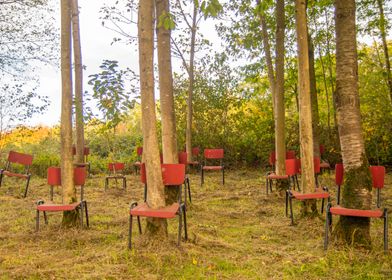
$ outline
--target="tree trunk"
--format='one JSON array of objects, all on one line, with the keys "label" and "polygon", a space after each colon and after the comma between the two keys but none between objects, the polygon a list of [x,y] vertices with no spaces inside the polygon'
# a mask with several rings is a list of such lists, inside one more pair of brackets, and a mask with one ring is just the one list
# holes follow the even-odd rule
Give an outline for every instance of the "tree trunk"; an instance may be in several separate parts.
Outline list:
[{"label": "tree trunk", "polygon": [[314,49],[313,44],[308,32],[308,42],[309,50],[308,48],[309,56],[309,63],[310,91],[312,111],[312,118],[313,140],[313,147],[314,157],[320,158],[320,144],[319,140],[320,126],[319,116],[317,91],[316,82],[314,62]]},{"label": "tree trunk", "polygon": [[[306,7],[306,0],[296,0],[295,4],[296,12],[296,26],[298,55],[298,68],[299,90],[299,115],[300,137],[301,159],[301,181],[302,191],[305,193],[313,192],[315,188],[314,166],[313,157],[314,159],[313,148],[312,115],[310,91],[309,59],[307,32]],[[303,214],[307,214],[308,205],[303,205]],[[311,204],[315,203],[313,200]]]},{"label": "tree trunk", "polygon": [[385,68],[387,75],[387,82],[391,103],[392,101],[392,79],[391,68],[389,58],[389,54],[386,36],[386,32],[385,28],[386,24],[385,25],[386,21],[384,13],[383,2],[382,0],[377,0],[377,4],[379,9],[380,18],[379,23],[380,34],[382,41],[383,48],[385,60]]},{"label": "tree trunk", "polygon": [[[178,162],[177,140],[176,133],[176,127],[174,103],[172,70],[171,59],[171,46],[170,41],[171,31],[163,26],[163,24],[160,25],[160,17],[170,13],[169,0],[156,0],[156,15],[157,19],[156,24],[158,57],[159,81],[162,125],[162,140],[163,162],[173,164]],[[165,188],[166,198],[166,204],[170,204],[176,202],[178,197],[178,188]]]},{"label": "tree trunk", "polygon": [[191,40],[190,59],[188,71],[189,77],[189,83],[187,103],[187,108],[186,131],[186,150],[188,159],[188,163],[193,161],[192,154],[192,130],[193,108],[193,102],[194,80],[194,69],[195,47],[196,40],[197,24],[197,20],[198,10],[196,5],[194,4],[191,32]]},{"label": "tree trunk", "polygon": [[[277,23],[276,34],[276,50],[275,55],[276,59],[275,74],[276,72],[275,91],[275,140],[276,162],[276,175],[283,175],[286,173],[285,168],[286,153],[285,140],[285,113],[284,90],[284,57],[285,53],[284,48],[285,24],[285,7],[284,0],[276,0],[276,19]],[[286,180],[278,180],[278,189],[285,191],[288,187]]]},{"label": "tree trunk", "polygon": [[[359,100],[358,85],[358,73],[357,56],[355,16],[356,9],[355,0],[347,0],[345,1],[335,1],[336,50],[336,103],[339,135],[343,161],[345,169],[345,184],[342,199],[342,206],[350,208],[363,209],[369,209],[371,205],[372,195],[372,184],[366,156],[362,131]],[[347,242],[347,244],[360,244],[366,246],[370,246],[370,222],[369,218],[361,218],[341,216],[335,232],[337,236]]]},{"label": "tree trunk", "polygon": [[73,45],[74,53],[75,75],[75,116],[76,138],[76,157],[75,161],[78,163],[84,163],[84,130],[83,107],[83,69],[81,47],[80,36],[79,13],[78,4],[78,0],[72,0],[72,25]]},{"label": "tree trunk", "polygon": [[[62,89],[61,118],[61,125],[60,129],[61,133],[61,180],[63,192],[63,199],[65,204],[76,202],[76,189],[74,185],[73,174],[72,134],[72,85],[71,62],[71,9],[70,2],[66,0],[61,0],[61,67]],[[66,211],[63,215],[63,224],[67,226],[77,225],[77,211]]]},{"label": "tree trunk", "polygon": [[[154,67],[153,63],[154,43],[154,0],[139,0],[138,30],[139,50],[140,85],[141,93],[142,122],[143,144],[143,152],[146,168],[146,176],[148,185],[147,192],[147,204],[152,208],[156,209],[165,206],[164,186],[162,179],[160,159],[157,134],[156,121],[155,101],[154,96]],[[154,236],[154,238],[167,236],[167,223],[165,219],[151,218],[147,220],[147,233]]]}]

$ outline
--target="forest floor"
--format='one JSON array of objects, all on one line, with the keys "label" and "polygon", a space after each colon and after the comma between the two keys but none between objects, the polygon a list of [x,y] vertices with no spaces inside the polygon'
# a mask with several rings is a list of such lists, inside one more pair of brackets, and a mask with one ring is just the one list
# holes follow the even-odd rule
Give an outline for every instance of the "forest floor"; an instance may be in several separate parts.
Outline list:
[{"label": "forest floor", "polygon": [[[387,256],[383,254],[383,220],[372,219],[371,234],[374,248],[370,251],[330,244],[328,251],[324,253],[323,244],[325,215],[311,219],[299,218],[300,202],[294,201],[295,226],[290,226],[290,219],[284,215],[284,198],[275,191],[270,195],[265,194],[264,170],[226,170],[226,185],[220,185],[220,173],[214,172],[207,173],[205,184],[201,187],[199,174],[191,175],[192,200],[187,213],[189,240],[176,247],[178,219],[169,220],[169,236],[167,241],[154,245],[144,246],[145,242],[134,227],[133,243],[134,249],[128,251],[127,246],[129,205],[131,201],[142,201],[143,187],[136,175],[128,175],[128,187],[125,192],[113,184],[105,193],[103,176],[93,176],[86,185],[85,197],[89,204],[90,229],[68,229],[60,227],[62,213],[49,213],[49,225],[41,224],[41,231],[35,233],[35,202],[40,198],[49,200],[49,188],[44,179],[33,178],[27,199],[21,198],[23,181],[6,177],[0,191],[0,279],[284,279],[392,279],[392,249]],[[388,176],[383,194],[383,206],[392,209],[392,176]],[[333,176],[326,173],[321,178],[322,184],[330,187],[334,203],[335,192]],[[61,197],[57,189],[57,201]]]}]

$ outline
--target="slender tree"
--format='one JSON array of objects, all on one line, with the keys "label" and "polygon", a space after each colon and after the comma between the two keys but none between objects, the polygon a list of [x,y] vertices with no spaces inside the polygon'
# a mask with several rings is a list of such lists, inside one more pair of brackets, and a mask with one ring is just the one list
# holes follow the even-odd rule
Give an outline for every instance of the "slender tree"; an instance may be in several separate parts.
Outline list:
[{"label": "slender tree", "polygon": [[[364,139],[362,133],[362,124],[360,110],[358,87],[358,70],[357,59],[356,26],[355,18],[356,10],[355,0],[335,0],[335,7],[336,49],[336,103],[339,135],[345,174],[345,184],[342,199],[342,205],[345,207],[359,209],[369,209],[371,205],[372,195],[372,186],[368,162],[365,152]],[[364,218],[341,216],[335,231],[336,234],[349,244],[358,243],[366,245],[370,245],[370,222],[369,218]]]},{"label": "slender tree", "polygon": [[72,26],[73,48],[74,52],[75,82],[75,116],[76,138],[76,159],[75,159],[77,163],[84,163],[84,130],[83,107],[83,70],[82,57],[80,35],[79,13],[78,0],[71,0],[72,10]]},{"label": "slender tree", "polygon": [[[147,196],[147,204],[152,208],[156,209],[165,206],[164,185],[163,185],[157,135],[154,90],[154,67],[153,63],[154,43],[154,0],[139,0],[138,28],[139,54],[140,81],[142,116],[143,150],[144,160],[146,167],[146,178],[148,183]],[[165,219],[149,218],[147,221],[147,232],[152,235],[165,237],[167,234],[167,223]]]},{"label": "slender tree", "polygon": [[[72,203],[76,201],[76,189],[74,185],[73,174],[72,136],[72,85],[71,62],[71,3],[66,0],[61,0],[61,66],[62,88],[61,119],[61,172],[63,195],[64,203]],[[77,220],[77,211],[65,211],[63,217],[63,224],[68,225],[74,225]]]},{"label": "slender tree", "polygon": [[[306,12],[306,0],[296,0],[295,4],[296,12],[296,29],[297,37],[298,59],[299,100],[299,116],[300,136],[301,158],[301,181],[302,191],[306,193],[313,192],[315,188],[314,165],[313,159],[314,155],[313,150],[312,114],[311,98],[310,93],[309,57],[308,46],[308,38]],[[306,215],[310,205],[312,212],[315,208],[315,201],[308,200],[303,203],[302,213]]]},{"label": "slender tree", "polygon": [[[260,0],[256,0],[257,4],[260,10],[259,14],[265,55],[266,56],[267,70],[270,90],[272,94],[273,101],[275,132],[276,169],[275,171],[277,175],[285,175],[285,156],[286,152],[285,141],[285,115],[284,92],[284,51],[285,17],[285,8],[283,0],[276,0],[276,38],[275,61],[275,71],[274,69],[270,47],[268,29],[264,14],[264,13],[260,7]],[[287,186],[282,184],[285,181],[280,181],[280,189],[287,189]]]}]

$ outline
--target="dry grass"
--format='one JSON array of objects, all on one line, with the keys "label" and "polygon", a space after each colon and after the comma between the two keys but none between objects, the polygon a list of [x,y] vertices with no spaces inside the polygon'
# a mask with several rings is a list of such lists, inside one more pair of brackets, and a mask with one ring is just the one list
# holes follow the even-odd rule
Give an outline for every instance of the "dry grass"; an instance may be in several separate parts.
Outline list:
[{"label": "dry grass", "polygon": [[[221,187],[219,173],[207,173],[205,186],[200,187],[199,175],[191,175],[193,202],[188,208],[189,241],[182,244],[181,248],[176,247],[177,220],[169,220],[169,240],[157,246],[145,246],[144,240],[134,231],[134,250],[128,251],[127,244],[128,209],[131,201],[142,200],[143,189],[136,176],[129,175],[127,192],[121,190],[120,184],[104,192],[102,175],[89,179],[85,196],[89,203],[90,229],[64,229],[60,227],[61,217],[59,213],[50,215],[48,226],[42,225],[40,233],[34,233],[35,213],[35,201],[40,198],[49,199],[49,188],[43,179],[33,179],[28,197],[24,200],[16,195],[23,192],[16,186],[24,184],[6,177],[5,183],[0,189],[0,279],[287,279],[392,279],[392,257],[383,255],[382,244],[382,220],[372,220],[373,252],[331,245],[327,253],[323,252],[324,217],[307,220],[298,218],[299,204],[294,203],[298,224],[290,227],[290,220],[284,216],[284,198],[275,193],[265,196],[263,172],[251,170],[227,171],[226,185]],[[392,209],[391,190],[391,179],[388,177],[383,204]],[[328,175],[324,175],[321,181],[330,186],[334,183]]]}]

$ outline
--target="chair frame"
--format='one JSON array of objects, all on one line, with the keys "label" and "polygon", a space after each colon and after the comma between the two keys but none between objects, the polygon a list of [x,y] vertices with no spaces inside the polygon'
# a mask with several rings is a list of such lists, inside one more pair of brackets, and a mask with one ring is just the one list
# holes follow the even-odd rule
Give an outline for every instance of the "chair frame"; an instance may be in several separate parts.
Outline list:
[{"label": "chair frame", "polygon": [[[174,207],[178,203],[178,207],[175,214],[178,216],[178,224],[179,222],[178,231],[178,235],[177,246],[180,246],[180,243],[182,235],[182,228],[184,228],[184,232],[185,240],[188,240],[187,224],[186,217],[186,205],[182,201],[182,186],[186,187],[184,183],[177,184],[178,182],[174,185],[170,182],[165,182],[165,175],[163,171],[164,182],[165,186],[174,186],[179,188],[177,203],[175,203],[162,209],[162,213],[159,212],[159,208],[153,215],[147,213],[143,215],[143,213],[136,215],[131,211],[138,207],[138,203],[133,201],[130,205],[128,243],[128,248],[132,250],[132,237],[133,221],[133,217],[136,216],[137,218],[139,234],[142,234],[142,231],[140,219],[142,216],[148,217],[165,218],[167,219],[175,217],[166,217],[162,214],[166,208]],[[162,164],[162,171],[166,167],[172,166],[173,169],[180,165],[182,165],[184,169],[184,176],[183,183],[185,180],[185,165],[181,164]],[[140,207],[147,207],[147,211],[143,210],[142,211],[148,212],[148,210],[154,213],[154,209],[149,208],[146,202]],[[147,183],[145,181],[145,191],[147,187]],[[143,174],[141,177],[143,182]],[[140,167],[143,168],[144,164]],[[142,168],[141,171],[142,174]]]},{"label": "chair frame", "polygon": [[137,155],[137,159],[135,163],[132,165],[134,165],[135,175],[138,175],[139,172],[141,167],[142,161],[143,147],[139,147],[141,146],[137,147],[136,151]]},{"label": "chair frame", "polygon": [[291,188],[291,180],[293,183],[294,190],[296,185],[299,190],[300,190],[298,179],[296,172],[297,168],[296,167],[296,159],[287,159],[285,160],[286,170],[286,174],[289,166],[289,161],[294,161],[294,170],[293,174],[287,175],[288,174],[276,177],[278,178],[273,178],[273,176],[271,176],[276,174],[272,171],[268,171],[266,174],[266,193],[268,196],[268,189],[270,189],[271,194],[272,192],[273,179],[274,180],[276,181],[281,180],[288,180],[289,185]]},{"label": "chair frame", "polygon": [[[205,184],[204,183],[204,170],[221,170],[222,172],[222,183],[224,186],[225,182],[225,169],[223,161],[224,159],[224,149],[205,149],[204,152],[204,165],[201,165],[201,185]],[[207,165],[207,160],[219,160],[220,164],[221,165]],[[215,169],[208,169],[210,168],[217,168]]]},{"label": "chair frame", "polygon": [[[33,159],[33,155],[25,154],[13,151],[9,151],[8,158],[5,166],[4,169],[0,169],[0,188],[1,186],[4,175],[11,177],[14,177],[26,179],[26,185],[23,198],[26,198],[28,190],[31,177],[30,168],[32,164]],[[23,165],[25,168],[24,173],[20,173],[12,172],[11,167],[12,169],[12,164],[16,164]]]},{"label": "chair frame", "polygon": [[[384,187],[385,167],[379,166],[371,166],[370,171],[372,175],[372,187],[377,189],[377,197],[376,204],[377,208],[376,210],[372,209],[366,210],[342,207],[338,205],[334,207],[332,207],[331,203],[328,203],[326,213],[326,217],[324,239],[324,250],[327,250],[328,246],[329,236],[329,231],[332,231],[332,216],[334,215],[356,217],[379,218],[384,220],[384,232],[383,237],[384,249],[384,253],[387,254],[388,250],[388,209],[386,208],[381,209],[381,193],[380,189]],[[381,183],[377,180],[373,174],[372,168],[375,168],[379,170],[383,170],[383,177]],[[334,210],[339,211],[343,213],[333,213]],[[342,175],[342,182],[343,180],[343,176],[344,172]],[[338,190],[340,193],[340,185]],[[341,211],[347,211],[345,213]]]},{"label": "chair frame", "polygon": [[105,178],[105,190],[106,192],[109,186],[109,181],[110,179],[114,179],[116,183],[116,187],[117,185],[117,179],[121,179],[122,181],[123,188],[125,191],[127,186],[126,183],[126,177],[123,173],[123,171],[125,168],[125,164],[123,163],[118,162],[108,163],[108,174]]},{"label": "chair frame", "polygon": [[[90,150],[89,147],[86,146],[85,145],[83,154],[84,158],[84,162],[82,163],[75,163],[73,164],[77,167],[87,167],[88,176],[91,176],[91,166],[89,161],[88,163],[88,155],[90,154]],[[72,148],[73,153],[74,157],[76,154],[76,147],[74,144]]]},{"label": "chair frame", "polygon": [[[88,213],[87,202],[84,198],[84,187],[86,176],[85,167],[74,167],[74,185],[80,185],[81,189],[80,196],[81,197],[80,201],[68,204],[63,204],[63,196],[61,204],[47,203],[43,200],[38,200],[36,203],[36,231],[39,231],[40,219],[40,212],[42,211],[44,216],[45,224],[48,224],[48,218],[46,212],[53,212],[74,211],[72,210],[80,211],[79,216],[81,227],[83,227],[83,212],[86,217],[86,224],[89,228],[89,222]],[[58,167],[49,167],[47,172],[48,174],[47,179],[51,189],[50,191],[51,201],[53,201],[53,190],[54,186],[61,186],[61,169]]]},{"label": "chair frame", "polygon": [[[189,200],[189,202],[192,202],[191,190],[190,185],[190,181],[188,172],[189,170],[189,163],[187,160],[187,153],[185,152],[179,152],[178,155],[178,160],[179,164],[184,164],[185,166],[186,173],[185,176],[185,188],[184,193],[185,195],[187,191],[188,192]],[[186,202],[186,195],[185,197],[185,204]]]}]

